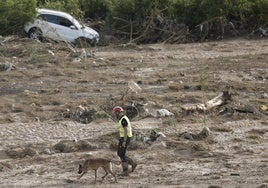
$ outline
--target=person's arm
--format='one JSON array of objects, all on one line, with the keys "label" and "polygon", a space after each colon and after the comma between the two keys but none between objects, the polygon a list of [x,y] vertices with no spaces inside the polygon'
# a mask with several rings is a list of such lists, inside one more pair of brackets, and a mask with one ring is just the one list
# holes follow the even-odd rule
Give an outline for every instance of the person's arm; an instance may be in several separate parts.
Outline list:
[{"label": "person's arm", "polygon": [[127,132],[127,126],[125,126],[124,129],[124,142],[128,141],[127,140],[127,134],[128,130]]},{"label": "person's arm", "polygon": [[127,127],[128,129],[128,124],[126,120],[124,118],[122,121],[122,125],[124,129],[124,137],[122,146],[125,147],[126,146],[127,136],[128,131]]}]

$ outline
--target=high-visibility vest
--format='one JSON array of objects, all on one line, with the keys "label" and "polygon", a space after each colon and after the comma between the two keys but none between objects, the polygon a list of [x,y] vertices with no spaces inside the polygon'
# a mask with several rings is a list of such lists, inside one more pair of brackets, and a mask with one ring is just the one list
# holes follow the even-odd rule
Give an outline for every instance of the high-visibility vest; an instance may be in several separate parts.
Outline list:
[{"label": "high-visibility vest", "polygon": [[120,118],[119,123],[119,134],[120,138],[124,137],[124,127],[122,125],[122,121],[124,118],[127,122],[128,123],[127,128],[127,135],[128,137],[132,137],[132,129],[130,121],[126,115],[124,115],[124,116]]}]

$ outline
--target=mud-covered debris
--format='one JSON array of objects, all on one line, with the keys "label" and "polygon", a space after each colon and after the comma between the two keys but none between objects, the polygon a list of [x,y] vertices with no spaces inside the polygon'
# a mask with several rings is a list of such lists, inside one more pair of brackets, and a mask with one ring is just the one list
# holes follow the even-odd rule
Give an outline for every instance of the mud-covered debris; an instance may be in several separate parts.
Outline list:
[{"label": "mud-covered debris", "polygon": [[55,53],[53,51],[49,50],[48,49],[48,53],[52,55],[53,56],[55,56]]},{"label": "mud-covered debris", "polygon": [[249,105],[245,105],[243,106],[238,106],[234,107],[234,110],[241,113],[250,113],[255,114],[259,112],[257,108],[255,106]]},{"label": "mud-covered debris", "polygon": [[14,65],[11,63],[0,63],[0,71],[5,71],[9,72],[10,71],[15,70],[15,65]]},{"label": "mud-covered debris", "polygon": [[27,156],[33,157],[34,156],[38,153],[37,152],[35,149],[29,148],[10,148],[12,149],[8,149],[6,152],[7,155],[11,158],[23,158]]},{"label": "mud-covered debris", "polygon": [[189,132],[184,132],[179,135],[179,136],[185,138],[183,139],[194,140],[201,140],[207,138],[210,134],[210,129],[208,127],[204,127],[200,133],[196,134]]},{"label": "mud-covered debris", "polygon": [[65,109],[67,110],[60,115],[64,118],[71,119],[72,119],[82,123],[87,124],[93,121],[94,117],[95,117],[96,111],[95,109],[87,109],[89,108],[81,105],[79,105],[74,112],[69,109]]},{"label": "mud-covered debris", "polygon": [[0,172],[4,172],[10,170],[14,169],[13,168],[11,164],[4,162],[0,162]]},{"label": "mud-covered debris", "polygon": [[152,130],[150,134],[150,139],[153,143],[154,142],[157,140],[159,141],[160,139],[165,138],[166,138],[166,136],[163,132],[154,130]]},{"label": "mud-covered debris", "polygon": [[181,108],[182,110],[188,112],[186,113],[197,111],[204,112],[206,110],[205,105],[206,104],[194,104],[188,103],[181,106]]},{"label": "mud-covered debris", "polygon": [[147,148],[149,149],[162,148],[166,148],[167,146],[166,141],[165,143],[166,137],[166,136],[163,132],[152,129],[150,133],[150,136],[148,136],[143,133],[139,132],[134,134],[133,136],[133,140],[132,142],[136,144],[134,145],[138,145],[139,143],[143,147],[138,149],[143,149]]},{"label": "mud-covered debris", "polygon": [[158,109],[152,113],[152,116],[155,117],[164,117],[173,116],[174,114],[166,109]]},{"label": "mud-covered debris", "polygon": [[268,28],[259,27],[259,31],[260,31],[262,36],[267,37],[268,35]]},{"label": "mud-covered debris", "polygon": [[151,140],[150,137],[149,137],[146,135],[140,132],[135,132],[132,138],[132,141],[135,142],[141,142],[149,144],[151,144]]},{"label": "mud-covered debris", "polygon": [[82,140],[75,142],[72,140],[63,140],[54,145],[54,150],[59,152],[66,153],[81,151],[91,151],[96,149],[98,148],[87,141],[83,140]]},{"label": "mud-covered debris", "polygon": [[83,47],[80,57],[82,59],[86,59],[87,57],[87,53],[85,49]]},{"label": "mud-covered debris", "polygon": [[[150,147],[148,148],[150,149],[161,148],[165,148],[167,147],[166,140],[166,135],[162,132],[156,132],[153,130],[151,133],[150,138],[152,142]],[[153,138],[154,133],[153,133],[154,132],[156,133],[154,137]]]},{"label": "mud-covered debris", "polygon": [[132,80],[131,79],[128,83],[128,90],[137,94],[138,93],[142,91],[141,87],[134,81]]},{"label": "mud-covered debris", "polygon": [[265,111],[267,111],[268,109],[268,107],[265,105],[261,105],[259,106],[260,110]]},{"label": "mud-covered debris", "polygon": [[130,119],[130,120],[138,116],[140,116],[146,112],[147,111],[144,106],[143,104],[138,103],[134,103],[130,105],[125,105],[124,104],[123,109],[125,109],[127,115]]},{"label": "mud-covered debris", "polygon": [[50,148],[45,148],[42,152],[43,154],[50,155],[54,153],[54,152],[49,149]]},{"label": "mud-covered debris", "polygon": [[226,104],[232,100],[231,93],[230,95],[229,91],[223,91],[223,92],[219,94],[219,95],[203,104],[204,103],[190,104],[185,104],[181,106],[181,108],[182,110],[187,112],[187,113],[191,112],[198,111],[204,112],[209,110],[215,107],[220,106]]},{"label": "mud-covered debris", "polygon": [[265,92],[262,96],[262,98],[268,98],[268,94],[266,93]]}]

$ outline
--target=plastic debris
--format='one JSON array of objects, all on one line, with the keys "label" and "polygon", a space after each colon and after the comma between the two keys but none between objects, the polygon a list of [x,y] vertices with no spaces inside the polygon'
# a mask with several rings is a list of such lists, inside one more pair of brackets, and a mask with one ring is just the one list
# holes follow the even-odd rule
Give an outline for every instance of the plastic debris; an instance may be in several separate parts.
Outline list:
[{"label": "plastic debris", "polygon": [[260,105],[259,109],[260,107],[260,110],[265,111],[268,109],[268,107],[265,105]]},{"label": "plastic debris", "polygon": [[159,109],[154,112],[152,114],[153,117],[166,117],[175,115],[166,109]]},{"label": "plastic debris", "polygon": [[80,56],[81,59],[86,59],[87,57],[87,53],[85,49],[82,49],[82,52]]},{"label": "plastic debris", "polygon": [[49,53],[53,56],[55,56],[55,53],[50,50],[48,50],[48,54]]}]

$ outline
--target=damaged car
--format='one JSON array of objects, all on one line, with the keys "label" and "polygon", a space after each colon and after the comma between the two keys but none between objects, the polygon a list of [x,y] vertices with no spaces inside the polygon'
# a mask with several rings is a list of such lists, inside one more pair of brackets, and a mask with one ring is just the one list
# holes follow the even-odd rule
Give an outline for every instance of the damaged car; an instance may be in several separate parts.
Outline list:
[{"label": "damaged car", "polygon": [[76,44],[88,44],[94,47],[99,41],[99,33],[93,29],[82,24],[72,16],[70,14],[60,11],[53,10],[47,9],[37,9],[37,18],[33,22],[29,22],[25,24],[24,29],[27,34],[29,38],[41,40],[48,38],[57,41],[63,41],[70,42]]}]

